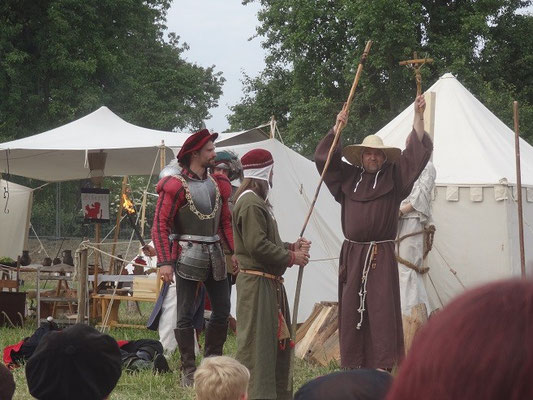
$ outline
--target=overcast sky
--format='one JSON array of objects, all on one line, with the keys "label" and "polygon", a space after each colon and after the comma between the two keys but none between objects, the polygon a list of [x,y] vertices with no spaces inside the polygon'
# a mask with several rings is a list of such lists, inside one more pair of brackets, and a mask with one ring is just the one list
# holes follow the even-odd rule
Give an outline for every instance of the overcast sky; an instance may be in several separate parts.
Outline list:
[{"label": "overcast sky", "polygon": [[[180,36],[180,43],[186,42],[191,48],[184,55],[187,61],[196,63],[204,67],[215,65],[215,71],[222,71],[226,80],[218,107],[210,110],[211,118],[205,121],[208,128],[220,133],[229,127],[226,116],[230,112],[229,107],[239,102],[243,94],[242,77],[242,71],[254,78],[264,67],[264,52],[260,45],[260,37],[249,41],[247,40],[255,34],[255,28],[258,24],[256,14],[260,7],[257,3],[252,3],[243,7],[240,0],[174,0],[167,16],[167,24],[169,31],[174,32]],[[257,125],[269,121],[257,121]]]},{"label": "overcast sky", "polygon": [[[211,118],[205,121],[208,129],[221,132],[229,127],[226,116],[230,113],[229,107],[239,102],[243,94],[242,75],[243,71],[254,78],[264,67],[264,52],[260,45],[261,37],[248,41],[255,33],[255,28],[258,24],[256,14],[260,7],[257,2],[243,6],[240,0],[174,0],[167,16],[167,24],[169,31],[177,33],[181,38],[180,43],[187,42],[191,49],[184,54],[187,61],[196,63],[204,67],[215,65],[215,71],[222,71],[226,80],[218,107],[210,110]],[[521,11],[530,14],[533,7],[527,7]],[[269,121],[257,121],[257,125]]]}]

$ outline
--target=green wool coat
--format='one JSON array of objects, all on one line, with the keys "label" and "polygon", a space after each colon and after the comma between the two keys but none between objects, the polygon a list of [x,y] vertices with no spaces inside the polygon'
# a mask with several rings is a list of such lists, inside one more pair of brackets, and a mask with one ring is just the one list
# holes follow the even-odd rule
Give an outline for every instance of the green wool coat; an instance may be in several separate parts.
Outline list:
[{"label": "green wool coat", "polygon": [[[250,370],[249,399],[292,399],[292,384],[288,387],[288,378],[290,358],[290,349],[289,340],[278,341],[279,311],[283,314],[288,325],[290,326],[289,309],[283,283],[264,277],[240,273],[237,278],[237,359]],[[276,222],[265,201],[252,191],[243,194],[238,200],[233,211],[234,248],[241,270],[255,270],[282,277],[290,261],[289,244],[281,241]]]}]

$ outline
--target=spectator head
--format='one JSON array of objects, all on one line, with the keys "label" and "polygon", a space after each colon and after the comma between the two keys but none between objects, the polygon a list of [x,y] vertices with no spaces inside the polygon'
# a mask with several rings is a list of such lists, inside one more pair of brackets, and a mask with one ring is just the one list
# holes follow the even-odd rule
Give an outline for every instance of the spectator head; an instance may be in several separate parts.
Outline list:
[{"label": "spectator head", "polygon": [[10,370],[4,365],[0,363],[0,399],[12,400],[14,394],[16,385],[15,384],[14,378]]},{"label": "spectator head", "polygon": [[322,376],[306,383],[295,393],[294,400],[317,400],[321,399],[336,400],[383,400],[392,382],[392,376],[386,372],[370,369],[358,369],[356,370],[337,372]]},{"label": "spectator head", "polygon": [[434,317],[417,333],[410,351],[401,365],[387,400],[420,399],[463,400],[477,399],[494,400],[501,399],[516,400],[533,398],[533,386],[530,381],[533,371],[533,282],[529,280],[510,280],[490,284],[470,290],[453,301]]},{"label": "spectator head", "polygon": [[102,334],[92,327],[82,324],[78,324],[61,331],[52,331],[42,339],[35,351],[26,364],[26,378],[30,394],[40,400],[65,400],[69,399],[86,400],[101,400],[106,398],[114,388],[121,375],[121,358],[119,348],[115,340],[110,336]]},{"label": "spectator head", "polygon": [[248,369],[236,360],[230,357],[224,356],[206,357],[197,369],[194,375],[194,387],[197,400],[208,400],[212,399],[223,400],[247,400],[248,383],[250,376]]}]

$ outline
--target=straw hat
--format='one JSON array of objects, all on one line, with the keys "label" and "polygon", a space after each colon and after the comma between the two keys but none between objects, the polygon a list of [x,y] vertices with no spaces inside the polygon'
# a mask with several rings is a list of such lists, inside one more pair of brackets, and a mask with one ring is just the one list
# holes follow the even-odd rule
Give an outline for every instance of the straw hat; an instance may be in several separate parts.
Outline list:
[{"label": "straw hat", "polygon": [[365,149],[369,148],[382,150],[385,154],[388,162],[393,163],[397,161],[401,154],[401,150],[398,148],[387,146],[384,145],[382,140],[379,136],[375,135],[370,135],[365,137],[362,143],[357,145],[350,145],[345,147],[342,152],[343,156],[352,164],[358,166],[362,166],[362,155]]}]

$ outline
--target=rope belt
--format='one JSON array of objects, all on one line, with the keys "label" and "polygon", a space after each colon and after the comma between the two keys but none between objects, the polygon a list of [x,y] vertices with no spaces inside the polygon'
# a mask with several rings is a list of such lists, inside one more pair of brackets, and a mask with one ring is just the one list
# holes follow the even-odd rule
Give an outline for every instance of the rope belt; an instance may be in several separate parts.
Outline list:
[{"label": "rope belt", "polygon": [[344,239],[348,242],[361,245],[369,245],[365,259],[364,265],[362,273],[361,284],[358,294],[359,295],[360,305],[357,311],[359,312],[360,318],[359,322],[357,324],[356,329],[360,331],[363,321],[364,317],[365,305],[367,290],[368,275],[371,268],[375,269],[376,268],[378,244],[391,242],[393,244],[395,240],[372,241],[370,242],[360,242]]},{"label": "rope belt", "polygon": [[241,269],[239,273],[241,273],[251,275],[262,276],[262,277],[270,279],[283,283],[284,281],[283,277],[270,274],[258,271],[252,270],[243,270]]}]

